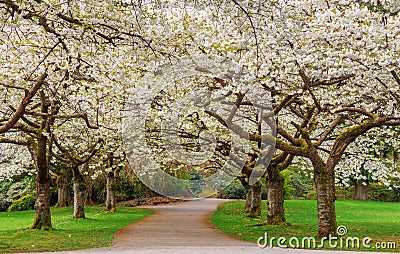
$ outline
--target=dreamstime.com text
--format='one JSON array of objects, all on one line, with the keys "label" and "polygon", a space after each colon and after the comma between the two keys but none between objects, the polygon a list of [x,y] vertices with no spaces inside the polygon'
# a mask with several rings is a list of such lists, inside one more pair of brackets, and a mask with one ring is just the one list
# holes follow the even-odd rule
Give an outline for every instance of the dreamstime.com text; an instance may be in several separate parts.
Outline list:
[{"label": "dreamstime.com text", "polygon": [[258,238],[257,245],[261,248],[266,248],[267,246],[271,248],[275,247],[286,248],[319,249],[325,247],[336,249],[358,249],[362,248],[371,249],[384,249],[393,250],[397,248],[396,242],[373,241],[370,237],[365,237],[363,238],[346,236],[348,232],[346,226],[339,226],[337,229],[337,236],[330,236],[321,238],[319,243],[315,237],[293,237],[289,238],[283,237],[269,237],[267,232],[264,233],[264,236]]}]

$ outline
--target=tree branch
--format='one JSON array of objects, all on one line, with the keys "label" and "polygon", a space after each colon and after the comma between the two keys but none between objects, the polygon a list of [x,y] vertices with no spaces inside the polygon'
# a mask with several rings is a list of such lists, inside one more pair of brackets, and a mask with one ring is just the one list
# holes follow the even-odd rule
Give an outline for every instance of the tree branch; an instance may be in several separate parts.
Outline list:
[{"label": "tree branch", "polygon": [[350,112],[354,112],[359,113],[363,115],[370,117],[368,118],[373,118],[374,116],[373,114],[363,109],[354,107],[344,107],[340,109],[339,109],[333,112],[335,113]]},{"label": "tree branch", "polygon": [[39,77],[35,85],[26,93],[24,98],[17,109],[11,117],[4,125],[0,126],[0,134],[6,132],[14,126],[25,112],[25,110],[27,106],[30,102],[32,98],[41,87],[44,83],[47,76],[47,72],[46,72],[39,76]]},{"label": "tree branch", "polygon": [[322,108],[319,102],[314,94],[311,89],[312,84],[310,80],[303,70],[299,70],[299,74],[301,77],[305,85],[306,90],[309,91],[310,94],[315,104],[319,111],[322,111]]},{"label": "tree branch", "polygon": [[340,114],[329,126],[329,128],[324,131],[324,132],[318,140],[314,145],[315,146],[320,146],[333,131],[336,127],[342,120],[344,116]]},{"label": "tree branch", "polygon": [[7,143],[11,144],[22,145],[27,146],[28,144],[28,142],[26,141],[19,140],[15,140],[13,139],[0,137],[0,143]]}]

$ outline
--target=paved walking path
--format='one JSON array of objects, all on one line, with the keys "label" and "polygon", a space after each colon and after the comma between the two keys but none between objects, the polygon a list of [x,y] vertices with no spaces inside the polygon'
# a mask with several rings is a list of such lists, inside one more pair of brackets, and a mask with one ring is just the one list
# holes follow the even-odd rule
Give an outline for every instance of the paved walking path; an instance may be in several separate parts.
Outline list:
[{"label": "paved walking path", "polygon": [[113,246],[104,248],[93,249],[59,253],[142,253],[146,254],[151,253],[201,254],[220,254],[224,253],[235,254],[288,253],[302,254],[331,253],[341,254],[346,253],[356,254],[356,252],[321,251],[311,250],[301,250],[274,248],[269,248],[261,249],[257,244],[243,241],[234,238],[221,232],[213,227],[209,220],[210,215],[214,212],[218,205],[227,200],[213,199],[200,199],[179,204],[162,206],[153,206],[147,208],[156,209],[155,213],[139,221],[129,225],[119,230],[114,237]]}]

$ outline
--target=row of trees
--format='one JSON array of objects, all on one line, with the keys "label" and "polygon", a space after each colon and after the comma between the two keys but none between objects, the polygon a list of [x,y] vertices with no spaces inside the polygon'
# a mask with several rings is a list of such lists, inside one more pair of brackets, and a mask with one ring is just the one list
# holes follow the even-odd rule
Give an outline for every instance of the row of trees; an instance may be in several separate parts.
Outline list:
[{"label": "row of trees", "polygon": [[[248,209],[255,218],[260,214],[261,186],[259,178],[265,175],[268,189],[268,224],[285,224],[283,197],[284,178],[280,172],[294,162],[305,162],[312,167],[318,202],[318,236],[327,236],[336,232],[335,193],[336,166],[346,157],[368,155],[363,151],[356,151],[358,138],[364,136],[363,143],[372,144],[370,131],[377,129],[383,140],[392,139],[391,128],[400,125],[399,102],[399,43],[397,29],[400,21],[394,5],[361,1],[200,1],[141,1],[87,2],[79,1],[57,2],[0,0],[0,14],[5,22],[0,30],[1,50],[1,92],[0,142],[27,147],[36,166],[36,217],[33,228],[51,229],[49,202],[49,172],[66,172],[71,168],[74,177],[75,203],[75,218],[82,217],[82,175],[89,162],[96,169],[109,171],[109,186],[113,186],[114,165],[120,163],[125,154],[141,178],[149,184],[156,182],[158,172],[172,165],[176,168],[185,167],[203,174],[207,184],[214,186],[238,175],[249,197]],[[392,147],[398,149],[397,142]]]},{"label": "row of trees", "polygon": [[[2,54],[1,88],[2,100],[1,135],[0,142],[27,147],[35,166],[37,178],[36,183],[36,215],[32,228],[45,229],[52,229],[50,210],[50,173],[59,177],[60,206],[65,203],[66,189],[73,174],[74,184],[74,218],[84,218],[84,195],[86,187],[83,176],[87,169],[89,160],[93,162],[91,166],[98,170],[104,169],[109,172],[110,184],[107,186],[112,187],[112,175],[123,154],[121,149],[120,116],[121,103],[124,97],[124,86],[117,85],[124,82],[119,76],[118,65],[128,61],[121,50],[131,50],[140,41],[145,44],[142,38],[134,33],[135,28],[125,24],[128,19],[128,11],[116,21],[108,13],[114,6],[102,3],[84,3],[79,1],[64,3],[48,3],[44,1],[0,1],[1,20],[5,21],[1,28]],[[16,151],[10,146],[2,146],[9,149],[1,152],[11,154]],[[110,198],[109,204],[115,207],[115,202]],[[122,46],[117,52],[117,44]]]},{"label": "row of trees", "polygon": [[[180,22],[171,29],[176,32],[171,35],[170,28],[160,31],[164,38],[169,39],[169,46],[178,52],[189,53],[189,57],[179,59],[198,73],[186,71],[186,76],[196,75],[198,81],[190,80],[191,89],[182,84],[182,74],[165,70],[167,78],[145,76],[141,90],[145,90],[148,83],[171,82],[168,77],[179,77],[174,83],[181,91],[163,89],[163,101],[150,108],[159,110],[156,119],[168,121],[168,117],[176,120],[176,116],[165,117],[166,113],[177,114],[182,112],[176,103],[181,98],[195,92],[202,98],[186,105],[201,115],[209,130],[217,130],[218,123],[248,143],[249,147],[234,154],[221,153],[215,155],[229,160],[237,171],[242,170],[242,181],[252,199],[249,205],[253,217],[260,213],[260,185],[251,183],[251,175],[258,166],[264,166],[269,193],[267,223],[285,224],[283,205],[283,177],[279,172],[289,166],[294,157],[307,159],[312,168],[317,193],[319,217],[319,236],[335,234],[336,227],[335,198],[335,168],[355,141],[375,128],[379,128],[383,139],[394,139],[389,127],[399,125],[398,97],[398,45],[395,32],[399,17],[381,4],[376,5],[368,3],[344,1],[314,2],[276,1],[267,6],[256,3],[235,3],[218,5],[218,15],[211,9],[208,14],[213,18],[207,19],[204,15],[204,10],[200,11],[195,8],[187,8],[185,20],[192,30],[180,27]],[[269,153],[262,147],[275,145],[278,150],[270,160],[261,153]],[[257,96],[266,92],[270,97],[263,97],[261,101],[272,100],[272,109],[262,104]],[[271,125],[271,112],[279,120],[276,127]],[[159,124],[158,132],[165,132],[171,126]],[[388,175],[391,166],[381,167],[382,175]],[[193,36],[193,31],[208,31],[206,35]],[[260,131],[260,125],[271,127],[266,131]],[[211,34],[211,44],[203,44]],[[248,158],[245,164],[236,157]],[[165,71],[161,68],[154,71],[159,74]],[[271,138],[276,130],[278,139]],[[175,19],[164,13],[166,19]],[[161,158],[165,159],[169,156],[162,153]],[[203,88],[211,93],[201,93]],[[221,106],[215,107],[213,103],[218,102]],[[263,93],[258,91],[259,86],[263,88]],[[189,47],[184,41],[190,41]],[[220,144],[227,143],[219,139]],[[393,172],[395,178],[399,173]],[[146,98],[138,101],[145,102]]]}]

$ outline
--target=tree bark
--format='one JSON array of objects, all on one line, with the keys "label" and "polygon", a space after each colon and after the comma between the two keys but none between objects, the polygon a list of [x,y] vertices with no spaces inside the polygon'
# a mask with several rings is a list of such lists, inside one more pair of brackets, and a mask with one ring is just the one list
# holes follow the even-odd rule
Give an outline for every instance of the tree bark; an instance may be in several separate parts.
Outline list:
[{"label": "tree bark", "polygon": [[238,178],[245,190],[245,199],[246,197],[244,211],[246,213],[250,213],[252,204],[253,191],[248,182],[248,178],[247,178],[243,175],[239,177]]},{"label": "tree bark", "polygon": [[251,186],[250,187],[252,190],[251,208],[250,212],[249,217],[254,218],[261,218],[261,203],[262,197],[261,199],[262,189],[262,184],[260,180],[259,180]]},{"label": "tree bark", "polygon": [[335,235],[337,226],[336,216],[334,203],[336,199],[335,194],[334,180],[335,181],[333,170],[328,170],[324,167],[319,170],[314,170],[314,178],[316,189],[317,194],[318,212],[318,237],[326,237],[329,235]]},{"label": "tree bark", "polygon": [[51,216],[50,211],[50,185],[51,181],[48,170],[46,151],[47,153],[47,137],[42,134],[38,134],[37,138],[37,142],[36,153],[34,155],[37,168],[36,189],[36,197],[35,206],[36,214],[31,229],[52,230]]},{"label": "tree bark", "polygon": [[46,72],[42,74],[41,74],[35,84],[29,90],[25,92],[25,96],[23,100],[20,103],[18,107],[12,115],[6,122],[1,124],[0,127],[0,134],[8,132],[19,120],[24,114],[25,110],[29,103],[31,103],[31,99],[34,97],[37,92],[45,82],[46,76],[47,78],[47,74]]},{"label": "tree bark", "polygon": [[362,185],[362,181],[356,181],[354,185],[355,196],[354,197],[355,200],[368,200],[368,186],[363,184]]},{"label": "tree bark", "polygon": [[66,168],[61,170],[61,174],[58,178],[57,180],[58,198],[57,207],[65,207],[70,205],[71,203],[70,190],[70,184],[72,181],[72,172],[70,169]]},{"label": "tree bark", "polygon": [[117,173],[117,169],[114,169],[114,155],[111,151],[108,155],[108,167],[109,167],[111,171],[107,173],[107,176],[106,181],[107,179],[106,188],[106,200],[105,204],[107,209],[112,212],[115,212],[116,210],[115,190],[115,178]]},{"label": "tree bark", "polygon": [[246,188],[245,186],[245,196],[246,198],[244,210],[245,213],[250,213],[252,204],[252,200],[253,194],[252,188],[249,187],[251,186],[247,186]]},{"label": "tree bark", "polygon": [[[337,163],[340,158],[340,153],[336,152],[338,150],[334,150],[335,152],[331,153],[325,164],[322,160],[317,151],[315,147],[311,146],[309,148],[309,158],[313,165],[314,180],[316,191],[317,196],[318,214],[318,237],[327,237],[330,235],[336,235],[337,224],[336,217],[335,207],[334,203],[336,199],[335,192],[335,180],[334,169]],[[340,149],[344,150],[344,148],[337,146],[336,149]]]},{"label": "tree bark", "polygon": [[86,192],[87,186],[83,176],[79,171],[78,167],[75,167],[73,171],[74,173],[74,214],[73,218],[77,219],[81,218],[85,218],[85,215],[84,208],[86,200]]},{"label": "tree bark", "polygon": [[275,225],[288,225],[285,218],[284,213],[284,196],[285,192],[284,187],[284,178],[281,173],[278,169],[270,165],[270,167],[268,170],[268,174],[266,178],[267,192],[267,215],[266,224]]},{"label": "tree bark", "polygon": [[115,177],[114,172],[110,172],[107,174],[106,193],[107,191],[106,198],[106,208],[112,212],[115,212],[116,210],[115,190]]}]

